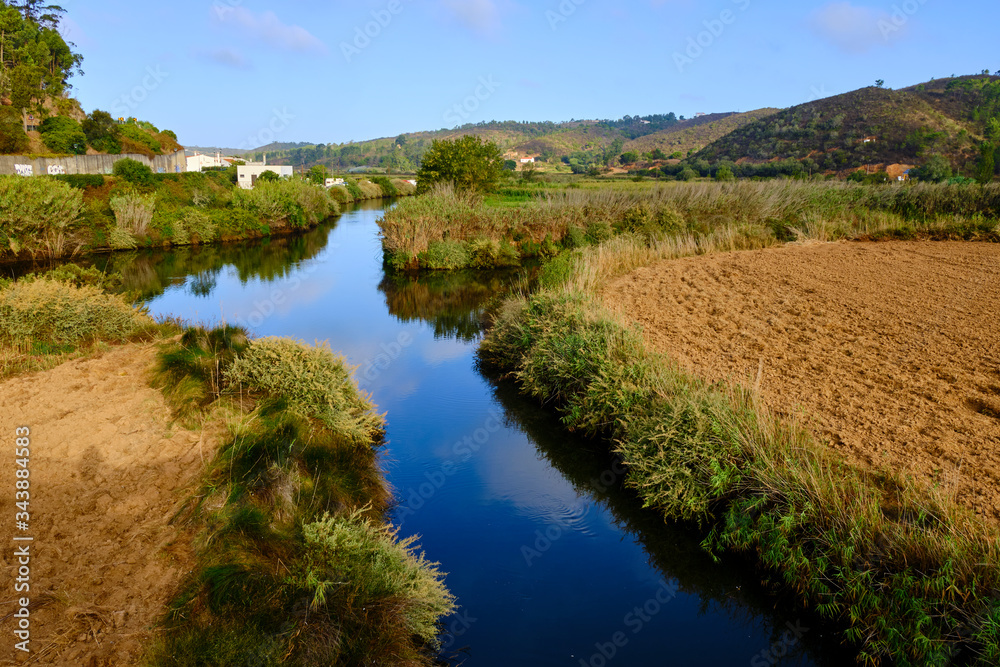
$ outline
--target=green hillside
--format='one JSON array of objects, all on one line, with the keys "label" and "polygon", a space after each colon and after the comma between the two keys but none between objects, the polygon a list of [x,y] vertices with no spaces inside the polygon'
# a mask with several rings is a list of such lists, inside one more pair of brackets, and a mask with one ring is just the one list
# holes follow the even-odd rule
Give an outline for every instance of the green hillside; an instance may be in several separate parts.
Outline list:
[{"label": "green hillside", "polygon": [[710,114],[683,121],[672,127],[626,142],[624,150],[644,154],[651,153],[657,149],[668,155],[679,152],[685,157],[689,151],[698,151],[739,128],[754,121],[778,113],[780,109],[766,108],[744,113],[720,113]]},{"label": "green hillside", "polygon": [[821,170],[838,171],[874,164],[908,163],[921,165],[934,155],[944,156],[956,170],[967,172],[973,169],[986,134],[1000,132],[1000,127],[989,129],[1000,115],[1000,78],[981,75],[934,81],[901,90],[870,87],[797,106],[755,121],[737,129],[707,146],[693,157],[712,163],[744,160],[758,163],[779,160],[811,160]]}]

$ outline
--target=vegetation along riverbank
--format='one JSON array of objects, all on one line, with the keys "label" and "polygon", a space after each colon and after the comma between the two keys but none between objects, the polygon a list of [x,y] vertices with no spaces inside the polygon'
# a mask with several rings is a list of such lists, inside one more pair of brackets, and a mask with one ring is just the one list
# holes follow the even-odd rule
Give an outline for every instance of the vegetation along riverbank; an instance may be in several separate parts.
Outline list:
[{"label": "vegetation along riverbank", "polygon": [[380,220],[386,265],[394,270],[443,270],[515,266],[530,258],[550,259],[565,251],[596,245],[623,234],[650,248],[665,241],[683,240],[695,244],[722,237],[739,237],[746,247],[760,247],[803,239],[829,240],[863,238],[997,239],[1000,210],[1000,186],[921,184],[902,186],[871,186],[840,182],[742,181],[738,182],[683,184],[623,183],[597,188],[582,187],[501,189],[498,194],[484,196],[473,191],[441,186],[425,195],[400,202]]},{"label": "vegetation along riverbank", "polygon": [[89,253],[140,248],[206,244],[296,233],[314,226],[340,212],[341,206],[358,201],[411,194],[416,190],[410,182],[373,176],[371,180],[352,179],[328,189],[300,177],[261,179],[251,191],[235,185],[236,167],[220,171],[154,175],[147,166],[126,158],[116,163],[114,176],[90,175],[24,177],[0,175],[0,261],[59,258]]},{"label": "vegetation along riverbank", "polygon": [[[431,664],[438,645],[436,622],[454,606],[436,564],[426,561],[410,539],[400,539],[385,521],[391,496],[376,458],[383,439],[384,419],[357,389],[345,361],[325,347],[312,347],[287,339],[250,340],[242,329],[230,326],[209,330],[156,321],[96,284],[104,276],[95,269],[64,268],[0,285],[0,358],[5,379],[4,409],[11,417],[29,412],[39,422],[38,409],[17,401],[41,400],[49,375],[18,376],[51,368],[65,381],[67,361],[83,372],[110,373],[105,367],[86,370],[106,357],[139,381],[120,388],[131,395],[144,391],[142,412],[152,444],[174,443],[163,461],[147,452],[156,461],[132,461],[133,441],[115,427],[124,416],[108,417],[97,404],[86,417],[101,428],[101,444],[69,437],[64,459],[100,478],[138,475],[158,461],[169,468],[173,489],[156,482],[156,498],[128,498],[134,512],[154,517],[144,524],[143,540],[127,542],[141,548],[124,556],[157,571],[154,586],[143,569],[113,588],[127,593],[129,586],[143,605],[110,609],[99,580],[121,574],[121,549],[106,549],[94,537],[95,512],[107,511],[107,501],[77,502],[63,494],[69,487],[53,483],[48,494],[49,507],[66,506],[48,537],[55,552],[86,536],[86,570],[68,579],[55,578],[64,588],[53,590],[42,605],[52,617],[45,637],[37,636],[51,656],[87,662],[93,655],[109,664],[201,665],[201,664],[348,665],[388,659],[392,664]],[[34,460],[33,477],[56,478],[57,459]],[[62,642],[66,618],[86,630],[85,640]],[[106,381],[95,392],[86,378],[76,379],[99,404]],[[114,458],[114,470],[83,463]],[[54,427],[73,420],[62,410]]]},{"label": "vegetation along riverbank", "polygon": [[483,363],[513,377],[524,392],[556,407],[568,428],[604,438],[629,468],[629,484],[668,520],[695,522],[709,531],[703,547],[716,554],[726,550],[752,555],[776,582],[791,587],[813,611],[847,626],[846,639],[856,646],[862,663],[947,664],[958,658],[971,664],[995,664],[1000,658],[1000,535],[995,524],[978,518],[934,486],[886,470],[848,463],[796,420],[776,417],[753,388],[725,379],[712,382],[648,346],[641,331],[621,313],[608,311],[599,295],[613,279],[661,260],[777,246],[793,239],[997,239],[998,189],[933,186],[866,188],[840,184],[748,183],[677,186],[643,192],[573,192],[531,203],[521,212],[499,209],[483,214],[483,205],[442,192],[395,209],[387,217],[390,224],[403,221],[405,212],[419,206],[453,205],[452,226],[431,228],[429,245],[457,243],[452,239],[492,233],[497,241],[521,233],[562,243],[576,220],[601,227],[582,248],[562,247],[542,270],[542,289],[498,304],[479,353]]}]

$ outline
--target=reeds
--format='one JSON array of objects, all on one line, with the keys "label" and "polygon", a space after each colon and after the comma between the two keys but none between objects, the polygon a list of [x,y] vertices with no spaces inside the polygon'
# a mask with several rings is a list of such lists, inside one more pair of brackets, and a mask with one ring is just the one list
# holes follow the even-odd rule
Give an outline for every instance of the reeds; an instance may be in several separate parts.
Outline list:
[{"label": "reeds", "polygon": [[995,665],[1000,655],[1000,533],[934,492],[896,477],[847,466],[796,424],[781,422],[766,411],[752,391],[739,386],[710,385],[684,373],[670,359],[647,351],[641,333],[598,306],[591,297],[605,280],[659,258],[754,246],[758,242],[737,227],[726,227],[707,235],[691,235],[649,245],[635,235],[621,236],[600,247],[584,249],[548,265],[546,273],[547,290],[503,302],[479,351],[482,362],[509,372],[525,392],[557,407],[567,427],[605,438],[629,468],[628,483],[668,520],[693,521],[711,529],[703,545],[712,553],[734,551],[750,555],[821,615],[845,626],[863,664],[950,664],[959,656],[968,664]]},{"label": "reeds", "polygon": [[[564,249],[600,243],[617,234],[634,233],[657,254],[682,245],[725,243],[727,236],[735,247],[756,247],[806,238],[829,240],[848,238],[917,237],[1000,240],[996,225],[1000,212],[1000,187],[925,185],[872,186],[833,182],[770,181],[756,182],[669,184],[656,187],[544,190],[535,199],[508,206],[441,187],[421,197],[402,202],[379,221],[387,264],[396,269],[461,268],[465,266],[434,264],[435,246],[444,242],[464,244],[483,240],[511,245],[520,257],[553,255]],[[552,245],[545,253],[541,246],[547,241]]]},{"label": "reeds", "polygon": [[383,419],[355,387],[348,367],[327,349],[279,339],[248,341],[242,329],[227,327],[214,330],[188,329],[177,346],[165,348],[158,365],[158,383],[173,389],[167,394],[174,406],[193,406],[200,411],[229,405],[238,415],[230,437],[211,464],[199,491],[190,498],[182,517],[198,529],[198,563],[171,604],[160,636],[147,658],[150,665],[260,664],[305,666],[378,664],[431,665],[438,646],[438,620],[452,610],[454,600],[443,584],[443,574],[416,549],[412,538],[402,540],[384,521],[391,497],[378,466],[377,449],[383,439]]}]

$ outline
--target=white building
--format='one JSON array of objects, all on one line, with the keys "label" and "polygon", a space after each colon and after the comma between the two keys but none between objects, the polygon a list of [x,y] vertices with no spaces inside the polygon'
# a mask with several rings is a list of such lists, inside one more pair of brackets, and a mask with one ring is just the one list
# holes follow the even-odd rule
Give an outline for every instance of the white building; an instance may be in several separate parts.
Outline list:
[{"label": "white building", "polygon": [[336,186],[344,186],[347,184],[343,178],[327,178],[325,181],[325,187],[329,189],[330,188]]},{"label": "white building", "polygon": [[237,165],[237,184],[244,189],[252,189],[260,175],[269,171],[275,173],[281,178],[294,176],[294,167],[277,165],[271,166],[264,164]]},{"label": "white building", "polygon": [[201,172],[204,168],[215,167],[219,167],[224,166],[221,159],[218,155],[212,156],[197,153],[186,157],[186,170],[189,172]]}]

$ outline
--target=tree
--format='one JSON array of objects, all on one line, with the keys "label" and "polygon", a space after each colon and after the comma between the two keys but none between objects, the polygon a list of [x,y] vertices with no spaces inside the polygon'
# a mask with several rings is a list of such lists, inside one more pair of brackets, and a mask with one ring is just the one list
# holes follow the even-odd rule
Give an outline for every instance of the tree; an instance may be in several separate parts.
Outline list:
[{"label": "tree", "polygon": [[417,174],[418,185],[417,190],[418,194],[425,192],[438,183],[453,183],[458,190],[483,191],[491,190],[501,175],[504,163],[500,149],[493,143],[471,135],[467,135],[455,140],[435,140],[424,156]]},{"label": "tree", "polygon": [[54,116],[45,119],[39,127],[42,139],[46,146],[55,153],[68,154],[85,154],[87,147],[87,139],[79,123],[72,119],[64,116]]},{"label": "tree", "polygon": [[256,179],[257,182],[275,182],[280,180],[279,174],[273,171],[268,170],[261,173]]},{"label": "tree", "polygon": [[121,152],[121,147],[118,137],[118,127],[109,113],[101,110],[93,110],[81,124],[88,143],[97,150],[102,152],[116,154]]},{"label": "tree", "polygon": [[517,168],[517,161],[510,159],[504,161],[504,165],[503,166],[504,170],[514,172]]},{"label": "tree", "polygon": [[624,165],[629,165],[634,163],[638,161],[638,153],[630,151],[620,155],[620,162]]},{"label": "tree", "polygon": [[951,163],[941,155],[932,155],[924,165],[911,172],[911,175],[922,181],[935,182],[941,182],[946,180],[951,177],[952,173]]},{"label": "tree", "polygon": [[736,180],[732,170],[729,166],[721,166],[717,171],[715,177],[716,181],[731,181]]},{"label": "tree", "polygon": [[875,83],[876,87],[880,89],[884,87],[884,83],[885,83],[883,79],[877,79]]},{"label": "tree", "polygon": [[407,138],[404,134],[400,134],[395,140],[395,145],[402,147],[407,144]]},{"label": "tree", "polygon": [[[308,170],[307,175],[308,180],[317,185],[324,185],[327,178],[329,178],[329,174],[326,166],[319,164],[313,166]],[[273,172],[264,172],[268,174]]]},{"label": "tree", "polygon": [[25,152],[29,147],[28,137],[23,128],[22,116],[19,111],[9,106],[0,106],[0,154],[17,154]]},{"label": "tree", "polygon": [[136,160],[129,158],[123,158],[114,163],[112,172],[115,177],[136,185],[144,186],[153,184],[153,173],[149,166]]},{"label": "tree", "polygon": [[977,164],[976,177],[977,182],[982,185],[986,185],[993,180],[995,166],[994,145],[987,140],[980,147],[980,157]]}]

